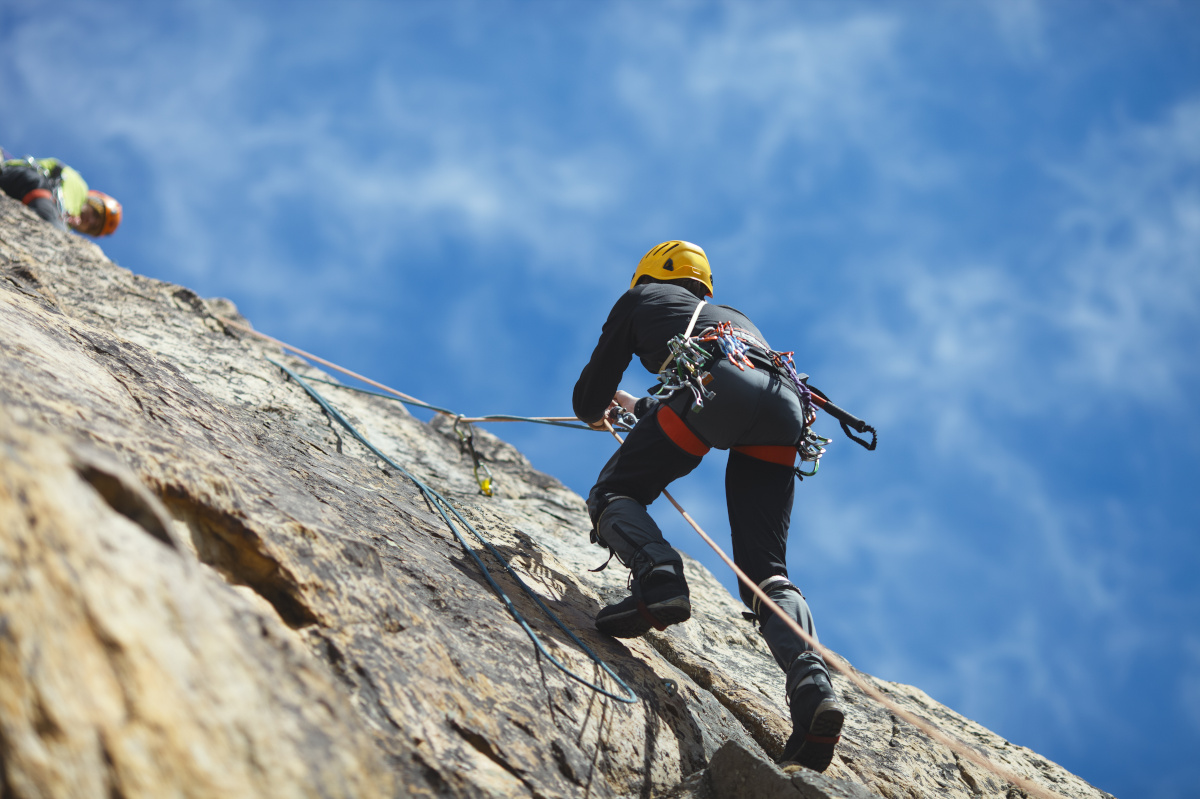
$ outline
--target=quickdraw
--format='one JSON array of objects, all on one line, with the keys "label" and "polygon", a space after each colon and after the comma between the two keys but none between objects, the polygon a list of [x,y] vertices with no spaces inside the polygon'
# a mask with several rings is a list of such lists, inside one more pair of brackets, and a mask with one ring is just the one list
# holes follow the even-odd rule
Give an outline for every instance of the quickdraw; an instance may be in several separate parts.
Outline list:
[{"label": "quickdraw", "polygon": [[814,476],[818,471],[820,458],[825,454],[827,445],[831,443],[831,439],[819,435],[806,427],[804,439],[797,445],[797,449],[801,463],[813,463],[812,469],[808,471],[804,470],[802,466],[797,466],[794,471],[799,479]]},{"label": "quickdraw", "polygon": [[[453,428],[459,440],[461,448],[468,452],[472,460],[474,478],[479,486],[481,494],[488,497],[492,497],[494,493],[493,484],[493,476],[490,469],[477,452],[474,445],[474,431],[469,424],[462,424],[466,429],[466,433],[459,426],[462,417],[456,417]],[[481,468],[484,473],[484,477],[480,476]]]}]

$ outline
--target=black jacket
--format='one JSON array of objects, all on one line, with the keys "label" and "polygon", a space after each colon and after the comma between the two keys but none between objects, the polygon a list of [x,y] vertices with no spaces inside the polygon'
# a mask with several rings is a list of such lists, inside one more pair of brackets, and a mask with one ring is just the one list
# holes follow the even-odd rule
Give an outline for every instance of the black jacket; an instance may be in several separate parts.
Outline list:
[{"label": "black jacket", "polygon": [[[630,289],[618,299],[605,322],[597,345],[574,388],[573,407],[577,416],[586,423],[598,421],[608,407],[633,356],[637,355],[647,370],[656,375],[670,352],[667,343],[674,336],[684,332],[699,300],[692,292],[678,285],[667,283],[647,283]],[[750,320],[739,311],[728,306],[705,304],[693,329],[693,334],[719,322],[727,321],[750,333],[766,345],[766,340]]]}]

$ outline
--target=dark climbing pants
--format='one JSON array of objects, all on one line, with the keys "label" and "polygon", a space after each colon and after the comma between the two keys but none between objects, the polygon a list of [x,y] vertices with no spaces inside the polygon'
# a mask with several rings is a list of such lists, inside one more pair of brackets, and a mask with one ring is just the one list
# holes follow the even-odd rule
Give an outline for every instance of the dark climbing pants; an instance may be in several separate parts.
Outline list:
[{"label": "dark climbing pants", "polygon": [[[698,411],[692,410],[690,393],[673,397],[639,422],[603,468],[587,502],[598,537],[639,577],[661,563],[680,562],[646,509],[672,481],[693,471],[710,447],[730,450],[726,472],[726,496],[735,562],[756,585],[776,576],[787,578],[786,549],[795,484],[794,467],[795,447],[804,433],[802,405],[794,390],[775,374],[761,369],[741,371],[723,359],[711,368],[714,380],[708,385],[715,395]],[[809,649],[789,631],[766,635],[780,665],[786,670],[796,654]],[[769,591],[802,626],[813,632],[808,606],[797,590]],[[740,597],[753,608],[753,594],[743,586]],[[773,632],[777,622],[764,625],[764,633]]]}]

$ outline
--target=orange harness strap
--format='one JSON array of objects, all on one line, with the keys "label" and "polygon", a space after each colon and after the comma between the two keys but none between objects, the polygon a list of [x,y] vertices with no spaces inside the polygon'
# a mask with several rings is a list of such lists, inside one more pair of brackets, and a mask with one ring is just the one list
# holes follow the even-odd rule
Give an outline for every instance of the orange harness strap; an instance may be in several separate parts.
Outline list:
[{"label": "orange harness strap", "polygon": [[37,199],[44,198],[53,200],[53,194],[48,190],[44,188],[38,188],[32,190],[26,194],[22,200],[22,203],[27,206]]},{"label": "orange harness strap", "polygon": [[686,425],[675,412],[665,405],[661,405],[657,414],[657,421],[664,432],[672,442],[689,454],[702,458],[710,449]]},{"label": "orange harness strap", "polygon": [[731,449],[756,459],[790,467],[794,466],[797,450],[795,446],[781,445],[751,445],[734,447]]}]

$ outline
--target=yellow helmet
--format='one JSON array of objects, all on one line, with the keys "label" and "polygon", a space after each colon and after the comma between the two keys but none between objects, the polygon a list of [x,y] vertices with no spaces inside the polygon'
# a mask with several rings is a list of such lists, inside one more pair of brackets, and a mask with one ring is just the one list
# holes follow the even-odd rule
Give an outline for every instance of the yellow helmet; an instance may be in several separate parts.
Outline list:
[{"label": "yellow helmet", "polygon": [[659,244],[644,255],[638,264],[630,284],[630,288],[636,285],[640,278],[647,275],[660,280],[670,280],[688,278],[696,279],[707,288],[707,296],[712,296],[713,279],[710,266],[704,250],[697,245],[682,240],[671,240]]}]

